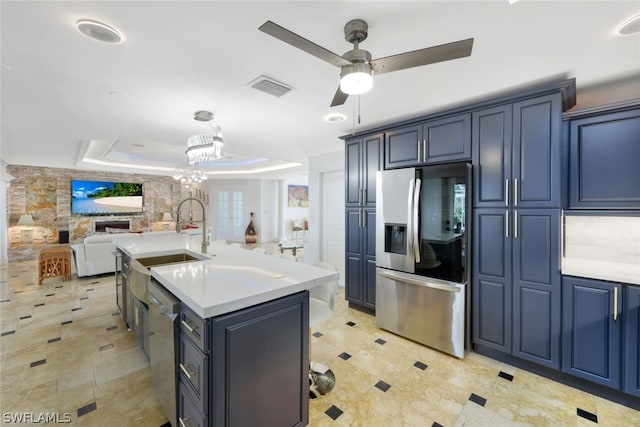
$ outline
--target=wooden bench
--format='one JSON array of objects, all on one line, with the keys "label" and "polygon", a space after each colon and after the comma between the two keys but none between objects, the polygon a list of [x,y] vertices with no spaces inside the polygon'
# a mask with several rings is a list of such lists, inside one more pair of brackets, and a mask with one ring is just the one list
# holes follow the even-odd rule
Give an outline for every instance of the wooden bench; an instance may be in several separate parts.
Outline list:
[{"label": "wooden bench", "polygon": [[54,277],[63,277],[63,281],[71,280],[71,252],[69,246],[65,245],[46,247],[42,248],[39,254],[38,283],[42,284],[43,279]]}]

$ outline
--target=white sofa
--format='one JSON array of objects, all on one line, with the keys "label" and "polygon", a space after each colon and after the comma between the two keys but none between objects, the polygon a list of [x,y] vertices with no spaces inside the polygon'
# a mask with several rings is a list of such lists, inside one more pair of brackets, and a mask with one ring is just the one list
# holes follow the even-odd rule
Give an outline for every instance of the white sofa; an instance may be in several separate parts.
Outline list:
[{"label": "white sofa", "polygon": [[152,238],[156,236],[171,234],[176,235],[175,231],[157,231],[159,232],[141,233],[127,233],[105,234],[98,234],[86,237],[82,243],[72,245],[77,277],[83,277],[115,272],[115,263],[114,252],[115,248],[114,241],[122,239],[143,239]]}]

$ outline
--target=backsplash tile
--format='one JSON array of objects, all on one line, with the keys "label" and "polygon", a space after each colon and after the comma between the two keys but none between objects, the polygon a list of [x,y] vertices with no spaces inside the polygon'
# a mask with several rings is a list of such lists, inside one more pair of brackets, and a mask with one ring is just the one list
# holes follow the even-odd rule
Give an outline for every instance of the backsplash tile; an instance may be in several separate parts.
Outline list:
[{"label": "backsplash tile", "polygon": [[563,217],[564,223],[562,273],[564,274],[630,283],[640,284],[640,217],[616,216],[591,216],[569,215]]}]

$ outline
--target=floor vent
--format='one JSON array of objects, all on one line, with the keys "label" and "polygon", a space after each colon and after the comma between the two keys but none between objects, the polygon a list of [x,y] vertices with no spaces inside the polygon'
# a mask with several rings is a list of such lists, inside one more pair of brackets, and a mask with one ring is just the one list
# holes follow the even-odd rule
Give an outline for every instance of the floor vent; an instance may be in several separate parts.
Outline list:
[{"label": "floor vent", "polygon": [[292,87],[263,75],[262,75],[248,83],[250,86],[255,89],[277,97],[280,97],[291,91],[293,89]]}]

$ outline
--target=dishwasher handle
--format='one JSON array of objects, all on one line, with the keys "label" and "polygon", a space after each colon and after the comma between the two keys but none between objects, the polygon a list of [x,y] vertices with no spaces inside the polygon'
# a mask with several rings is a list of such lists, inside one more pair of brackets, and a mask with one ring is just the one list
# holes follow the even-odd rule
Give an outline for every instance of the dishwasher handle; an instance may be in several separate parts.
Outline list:
[{"label": "dishwasher handle", "polygon": [[449,292],[459,293],[462,290],[458,287],[444,284],[424,281],[403,275],[390,271],[377,271],[380,275],[391,280],[408,283],[419,286],[441,290]]}]

